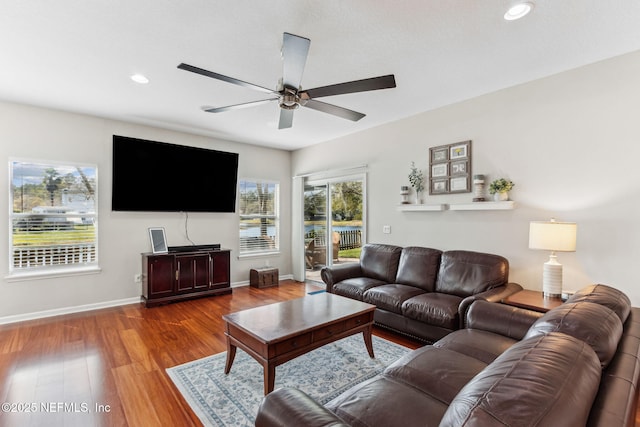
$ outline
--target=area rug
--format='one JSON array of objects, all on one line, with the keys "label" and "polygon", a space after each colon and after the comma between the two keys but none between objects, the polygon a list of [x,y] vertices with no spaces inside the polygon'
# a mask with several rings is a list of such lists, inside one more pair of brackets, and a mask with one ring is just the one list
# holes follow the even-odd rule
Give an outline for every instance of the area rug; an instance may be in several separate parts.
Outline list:
[{"label": "area rug", "polygon": [[[198,417],[205,426],[253,426],[259,405],[263,397],[264,388],[262,366],[239,348],[229,375],[224,374],[226,352],[221,353],[167,369],[168,374]],[[393,362],[411,350],[373,335],[374,360],[369,357],[361,333],[324,346],[276,367],[275,388],[286,387],[295,387],[305,392],[322,404],[327,403],[345,390],[376,375]]]}]

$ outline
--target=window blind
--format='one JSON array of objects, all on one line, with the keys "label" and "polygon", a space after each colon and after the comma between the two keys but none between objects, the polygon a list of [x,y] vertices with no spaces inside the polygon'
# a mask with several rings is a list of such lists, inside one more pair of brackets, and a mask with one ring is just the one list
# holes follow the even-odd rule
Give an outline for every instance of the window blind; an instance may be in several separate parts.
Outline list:
[{"label": "window blind", "polygon": [[12,234],[10,241],[10,271],[38,270],[78,266],[85,267],[98,262],[97,243],[97,168],[93,166],[23,161],[10,161],[11,178],[9,195],[11,208],[10,223]]},{"label": "window blind", "polygon": [[240,255],[246,255],[266,253],[279,251],[279,230],[278,199],[279,183],[257,180],[240,180],[239,187],[240,243],[239,248]]}]

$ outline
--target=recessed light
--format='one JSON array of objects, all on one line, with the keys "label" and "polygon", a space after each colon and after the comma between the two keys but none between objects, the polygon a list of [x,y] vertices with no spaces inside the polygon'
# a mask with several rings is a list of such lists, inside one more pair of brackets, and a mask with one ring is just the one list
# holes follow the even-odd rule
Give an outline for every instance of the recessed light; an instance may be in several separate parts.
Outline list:
[{"label": "recessed light", "polygon": [[145,84],[149,83],[149,79],[145,76],[141,74],[134,74],[130,76],[131,80],[132,80],[137,83],[141,84]]},{"label": "recessed light", "polygon": [[533,8],[533,3],[528,2],[519,3],[514,5],[505,13],[504,18],[506,20],[516,20],[521,18],[525,16],[530,13]]}]

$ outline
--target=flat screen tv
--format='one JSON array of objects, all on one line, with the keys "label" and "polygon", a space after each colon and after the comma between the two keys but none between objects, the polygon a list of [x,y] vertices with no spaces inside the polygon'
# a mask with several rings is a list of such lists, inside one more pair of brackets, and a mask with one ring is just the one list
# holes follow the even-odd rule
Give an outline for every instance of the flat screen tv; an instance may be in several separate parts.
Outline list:
[{"label": "flat screen tv", "polygon": [[235,212],[237,184],[238,154],[227,152],[139,139],[113,135],[112,211],[197,212]]}]

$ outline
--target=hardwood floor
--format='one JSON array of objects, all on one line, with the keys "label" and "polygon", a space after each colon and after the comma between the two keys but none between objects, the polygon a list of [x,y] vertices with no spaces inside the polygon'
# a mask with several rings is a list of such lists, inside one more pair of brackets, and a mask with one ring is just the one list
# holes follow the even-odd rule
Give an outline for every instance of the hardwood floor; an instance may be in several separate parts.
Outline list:
[{"label": "hardwood floor", "polygon": [[[0,426],[198,426],[202,425],[165,373],[166,368],[225,351],[226,345],[221,315],[247,308],[304,296],[307,292],[320,289],[312,285],[291,281],[282,281],[279,287],[256,289],[249,287],[234,288],[233,294],[182,302],[148,309],[138,304],[0,326],[0,401],[9,403],[9,413],[4,406],[0,418]],[[412,348],[420,347],[421,343],[375,328],[374,334]]]},{"label": "hardwood floor", "polygon": [[[195,300],[147,309],[138,304],[0,326],[0,402],[7,403],[0,413],[0,427],[49,426],[202,426],[199,421],[166,374],[166,368],[225,351],[226,346],[221,315],[238,310],[304,296],[307,292],[320,289],[312,285],[291,281],[282,281],[279,287],[256,289],[248,287],[234,288],[233,294]],[[423,344],[375,327],[374,334],[411,348],[418,348]],[[640,411],[636,416],[636,425],[640,427]]]}]

